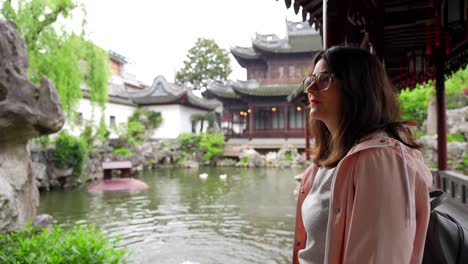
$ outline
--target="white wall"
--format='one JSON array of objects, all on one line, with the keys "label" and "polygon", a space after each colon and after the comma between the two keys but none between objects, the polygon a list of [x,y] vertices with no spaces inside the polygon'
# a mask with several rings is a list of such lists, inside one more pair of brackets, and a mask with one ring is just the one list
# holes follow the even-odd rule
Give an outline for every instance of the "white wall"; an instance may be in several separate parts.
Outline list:
[{"label": "white wall", "polygon": [[[82,125],[75,125],[68,121],[66,122],[65,129],[75,136],[79,136],[87,122],[92,122],[94,127],[98,127],[99,126],[102,113],[100,108],[97,104],[93,105],[89,99],[80,99],[78,108],[77,109],[77,113],[81,113],[83,122],[82,121]],[[115,124],[126,123],[128,119],[135,111],[135,107],[126,105],[119,104],[108,102],[106,105],[105,114],[104,112],[106,126],[109,127],[110,123],[111,116],[115,116]],[[110,137],[112,138],[116,137],[115,133],[111,133]]]},{"label": "white wall", "polygon": [[[162,118],[162,123],[159,128],[155,130],[152,136],[153,139],[175,139],[180,133],[187,132],[192,132],[191,117],[193,114],[200,113],[205,113],[209,111],[192,108],[186,106],[178,105],[171,105],[147,106],[141,108],[157,112],[161,112]],[[205,124],[205,128],[207,127]]]},{"label": "white wall", "polygon": [[[160,112],[163,120],[159,128],[155,130],[152,136],[153,139],[175,139],[180,133],[187,132],[192,132],[192,126],[191,117],[193,114],[206,113],[209,111],[189,107],[175,104],[167,105],[143,106],[142,109]],[[79,136],[88,122],[92,121],[96,129],[99,125],[101,116],[101,110],[98,105],[93,106],[89,99],[80,99],[77,112],[82,114],[82,125],[75,125],[67,121],[65,125],[65,129],[75,136]],[[128,119],[134,112],[136,107],[107,102],[105,112],[105,123],[108,128],[110,125],[110,117],[115,116],[115,123],[117,126],[121,123],[126,123]],[[111,128],[110,138],[116,138],[117,136]],[[204,127],[205,132],[208,127],[208,124],[205,120]],[[199,123],[196,128],[196,132],[198,132],[201,124]]]}]

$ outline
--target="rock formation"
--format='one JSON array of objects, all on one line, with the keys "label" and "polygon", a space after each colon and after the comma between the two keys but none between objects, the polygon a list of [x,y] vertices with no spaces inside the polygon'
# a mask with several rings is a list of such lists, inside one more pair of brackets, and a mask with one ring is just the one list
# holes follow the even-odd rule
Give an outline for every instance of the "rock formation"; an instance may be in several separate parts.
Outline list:
[{"label": "rock formation", "polygon": [[25,42],[16,31],[16,27],[12,22],[2,21],[0,25],[0,232],[4,232],[17,229],[26,221],[32,221],[35,217],[39,196],[33,175],[28,146],[28,140],[35,137],[53,133],[59,131],[65,122],[58,95],[53,84],[50,80],[43,78],[39,87],[34,86],[28,79],[28,60]]}]

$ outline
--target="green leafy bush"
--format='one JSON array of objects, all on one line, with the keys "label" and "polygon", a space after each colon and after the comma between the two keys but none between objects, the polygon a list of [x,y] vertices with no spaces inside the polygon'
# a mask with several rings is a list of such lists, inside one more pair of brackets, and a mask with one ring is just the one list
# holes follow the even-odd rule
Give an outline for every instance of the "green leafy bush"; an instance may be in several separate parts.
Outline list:
[{"label": "green leafy bush", "polygon": [[177,142],[180,146],[180,148],[183,152],[187,153],[191,153],[197,150],[201,139],[200,136],[194,133],[188,133],[181,133],[177,138]]},{"label": "green leafy bush", "polygon": [[465,142],[465,139],[463,134],[459,133],[455,133],[451,134],[448,134],[447,137],[447,142]]},{"label": "green leafy bush", "polygon": [[426,133],[423,131],[417,130],[415,131],[414,132],[414,137],[419,138],[424,137],[422,136],[426,136]]},{"label": "green leafy bush", "polygon": [[288,161],[292,161],[293,159],[292,160],[292,156],[291,152],[286,152],[285,155],[285,160]]},{"label": "green leafy bush", "polygon": [[464,93],[464,89],[468,88],[468,67],[465,67],[465,69],[461,69],[453,73],[450,78],[446,80],[445,84],[446,92],[446,108],[451,109],[460,108],[468,105],[468,96]]},{"label": "green leafy bush", "polygon": [[422,85],[418,85],[413,89],[411,90],[408,88],[401,90],[399,96],[399,100],[401,105],[402,111],[402,119],[406,121],[409,120],[414,120],[418,121],[418,125],[421,125],[427,116],[427,111],[429,99],[431,94],[434,93],[434,89],[431,83],[429,83]]},{"label": "green leafy bush", "polygon": [[145,128],[143,124],[142,124],[138,121],[129,121],[127,125],[127,138],[128,142],[132,145],[136,145],[142,143],[144,139],[144,134]]},{"label": "green leafy bush", "polygon": [[0,234],[0,263],[9,264],[23,263],[46,264],[55,264],[82,263],[99,264],[103,263],[110,264],[119,263],[123,258],[126,250],[116,249],[118,241],[111,241],[106,238],[102,232],[91,226],[79,226],[69,231],[65,231],[61,228],[55,225],[50,230],[44,229],[38,232],[30,223],[25,225],[25,229],[5,234]]},{"label": "green leafy bush", "polygon": [[129,149],[123,148],[116,148],[118,149],[114,149],[112,153],[120,156],[128,156],[133,154]]},{"label": "green leafy bush", "polygon": [[244,164],[247,164],[249,160],[248,156],[245,156],[241,158],[241,162]]},{"label": "green leafy bush", "polygon": [[83,166],[86,161],[88,157],[88,151],[86,143],[81,139],[70,135],[65,133],[66,132],[61,132],[55,141],[55,157],[58,163],[58,166],[62,168],[69,167],[73,168],[73,176],[78,178],[82,175]]},{"label": "green leafy bush", "polygon": [[159,127],[162,122],[162,117],[160,112],[148,111],[144,111],[144,115],[147,117],[149,122],[150,128],[154,129],[158,127]]},{"label": "green leafy bush", "polygon": [[223,153],[224,142],[224,138],[223,134],[203,133],[200,136],[200,140],[199,147],[203,152],[204,154],[203,159],[206,161],[210,161],[215,158],[219,156]]}]

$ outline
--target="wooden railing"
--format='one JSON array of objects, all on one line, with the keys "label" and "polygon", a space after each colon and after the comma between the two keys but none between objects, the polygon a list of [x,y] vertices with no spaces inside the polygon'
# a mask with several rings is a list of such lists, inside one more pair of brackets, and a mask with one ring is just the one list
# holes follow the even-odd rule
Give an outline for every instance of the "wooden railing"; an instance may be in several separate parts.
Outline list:
[{"label": "wooden railing", "polygon": [[451,171],[443,171],[431,170],[433,178],[433,188],[437,188],[437,184],[439,180],[438,177],[440,177],[440,189],[447,193],[447,198],[452,202],[461,206],[465,209],[468,210],[468,176],[458,173]]},{"label": "wooden railing", "polygon": [[282,130],[278,129],[274,130],[255,130],[251,132],[247,131],[245,131],[241,134],[226,134],[225,137],[230,138],[304,138],[304,129],[300,128],[302,129],[294,129]]}]

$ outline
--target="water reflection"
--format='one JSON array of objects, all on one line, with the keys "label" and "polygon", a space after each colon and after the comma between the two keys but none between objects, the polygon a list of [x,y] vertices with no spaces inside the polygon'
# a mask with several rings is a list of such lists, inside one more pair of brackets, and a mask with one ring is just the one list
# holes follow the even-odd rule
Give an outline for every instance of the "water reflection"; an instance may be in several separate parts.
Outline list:
[{"label": "water reflection", "polygon": [[[77,223],[87,223],[97,225],[110,237],[121,236],[120,246],[128,249],[132,252],[128,257],[129,263],[289,263],[292,243],[295,202],[292,194],[295,184],[293,177],[302,169],[248,169],[226,168],[202,168],[198,170],[178,169],[170,168],[144,173],[140,178],[151,186],[145,191],[90,194],[83,190],[69,190],[65,192],[42,193],[39,212],[52,214],[59,224],[64,227],[70,227]],[[203,171],[209,175],[205,180],[198,177]],[[220,179],[219,175],[227,173],[227,179]]]}]

